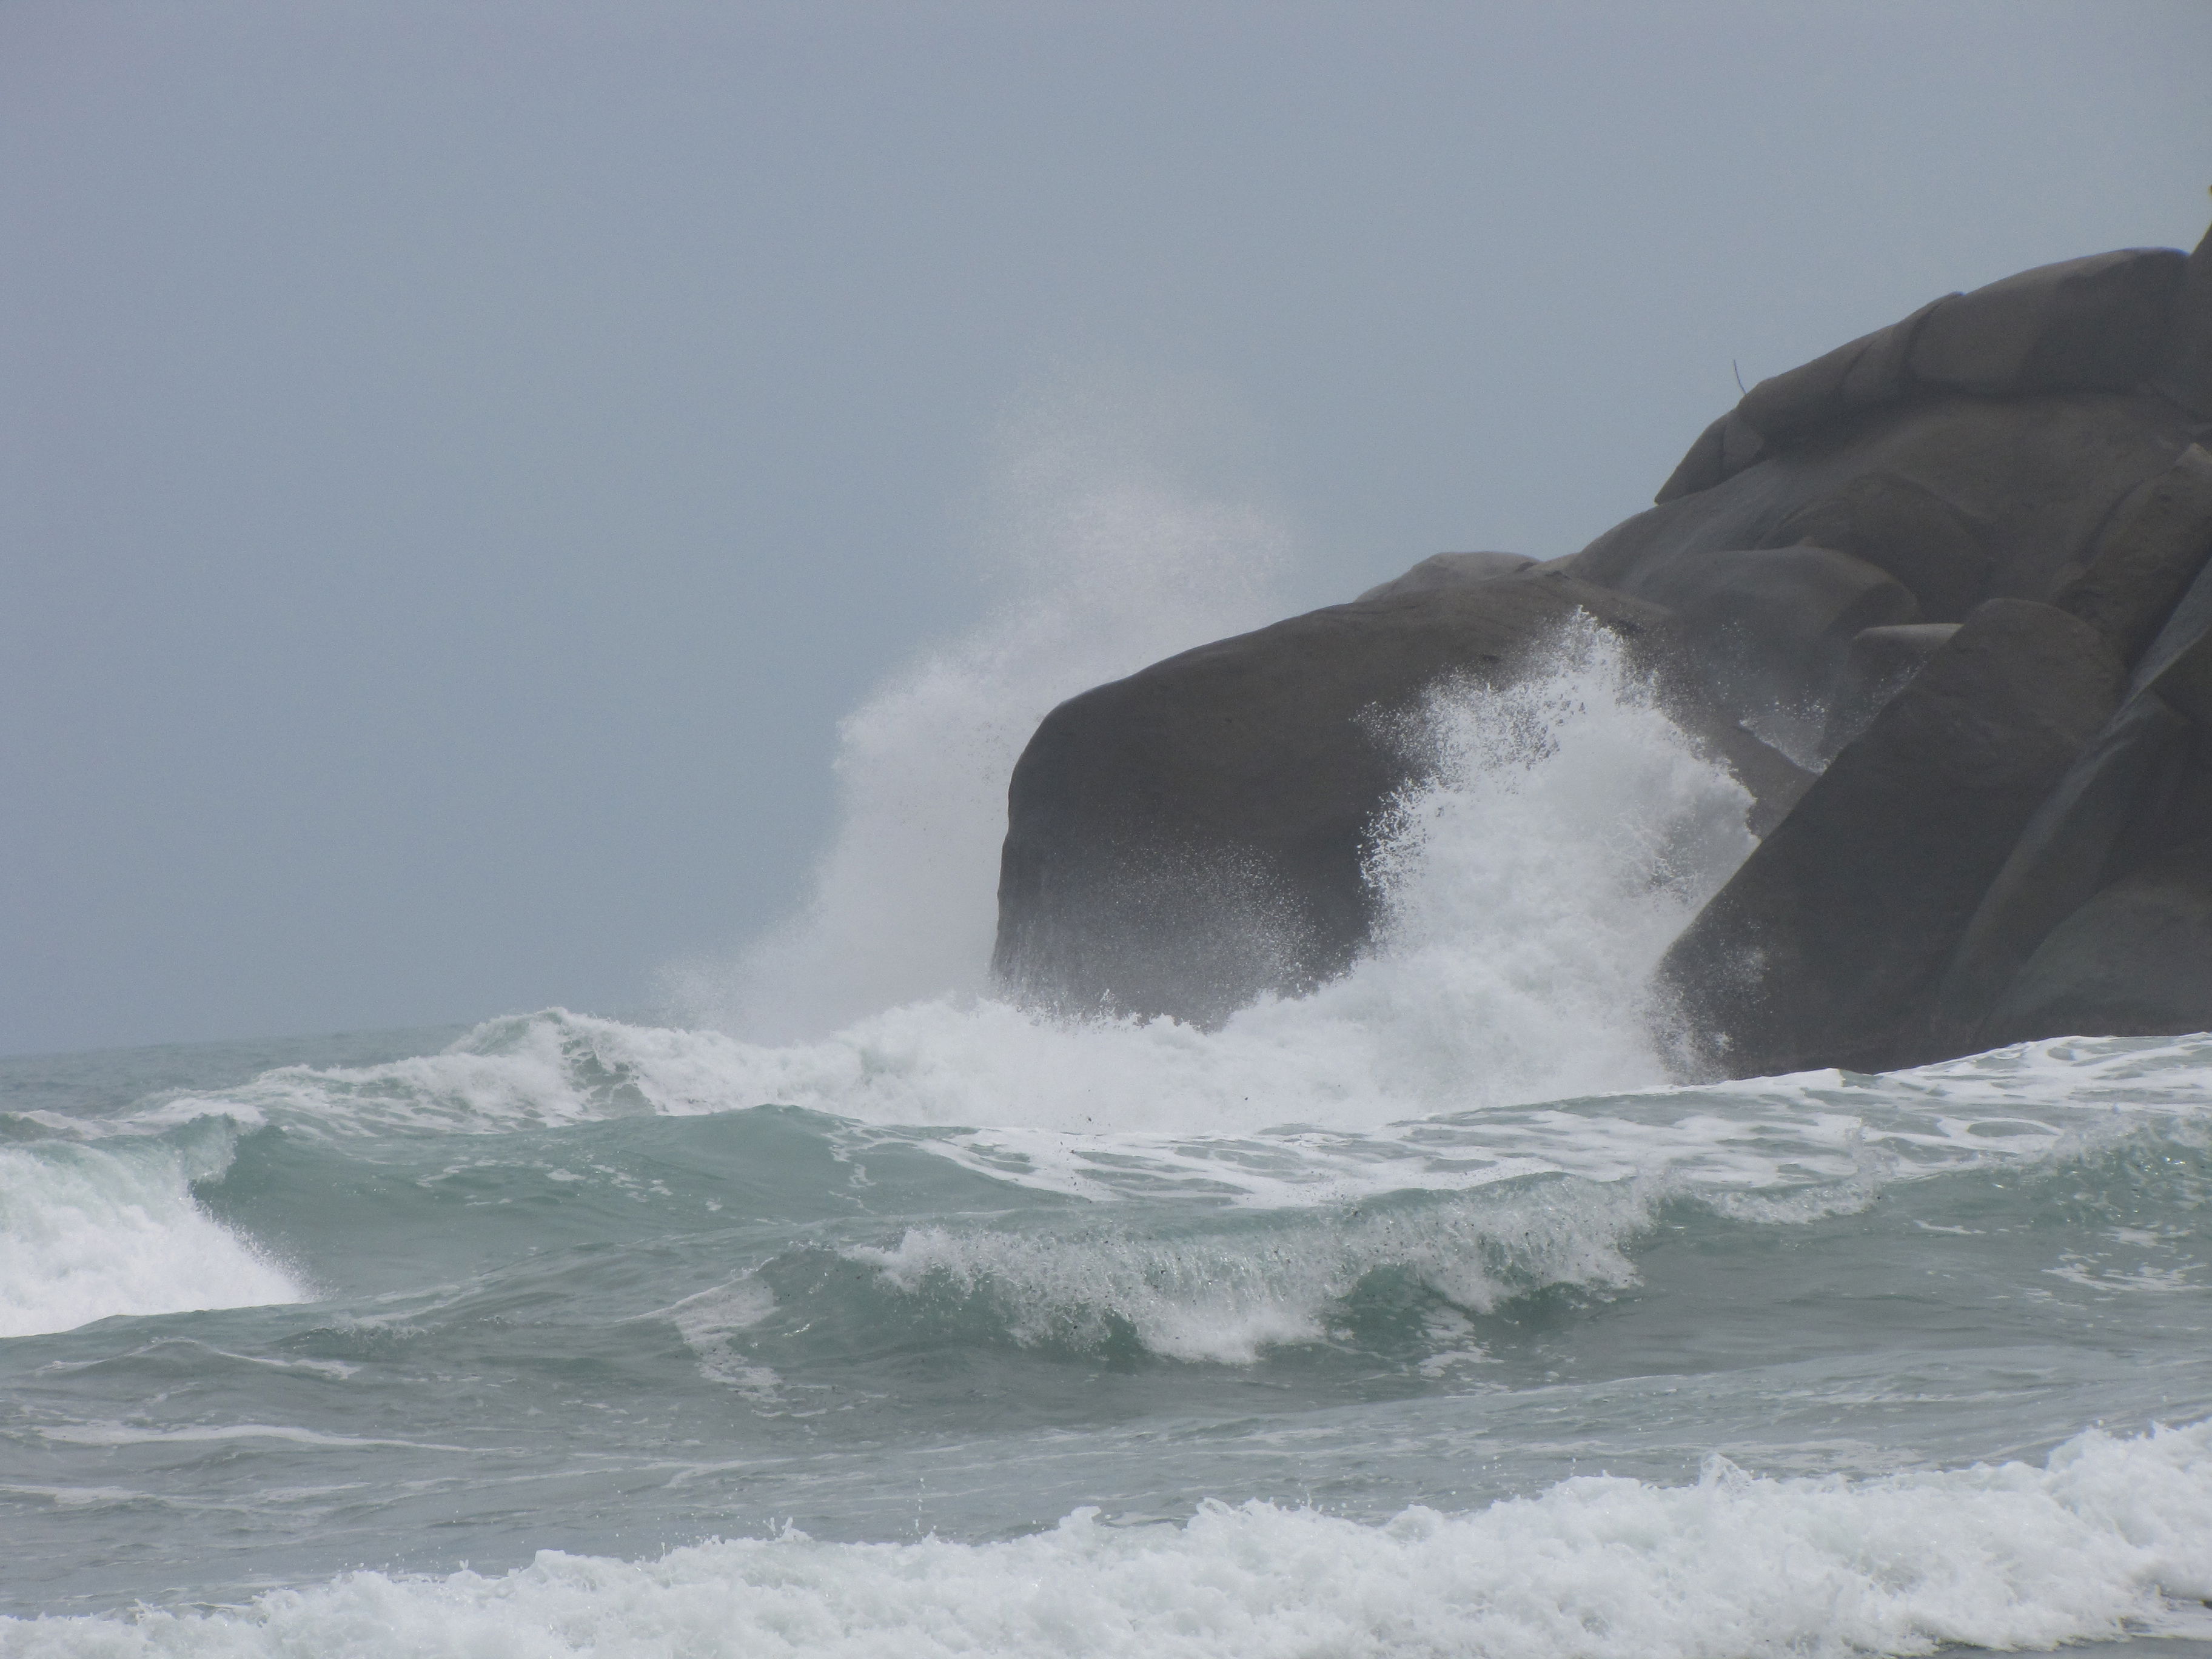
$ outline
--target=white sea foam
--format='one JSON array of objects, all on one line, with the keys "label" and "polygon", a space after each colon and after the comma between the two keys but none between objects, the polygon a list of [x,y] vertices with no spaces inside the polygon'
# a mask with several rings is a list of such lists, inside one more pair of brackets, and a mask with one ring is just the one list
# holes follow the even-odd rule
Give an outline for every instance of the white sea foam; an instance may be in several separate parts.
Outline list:
[{"label": "white sea foam", "polygon": [[69,1330],[99,1319],[299,1301],[306,1293],[294,1275],[204,1212],[191,1197],[191,1181],[219,1173],[230,1156],[227,1137],[219,1144],[167,1144],[149,1140],[0,1147],[0,1338]]},{"label": "white sea foam", "polygon": [[736,1340],[739,1334],[761,1322],[776,1310],[776,1297],[766,1285],[747,1274],[641,1317],[670,1320],[698,1359],[700,1373],[708,1380],[728,1386],[758,1401],[773,1398],[781,1382],[773,1369],[757,1364],[739,1352]]},{"label": "white sea foam", "polygon": [[823,1544],[799,1534],[700,1545],[638,1564],[549,1552],[508,1575],[408,1578],[362,1571],[308,1590],[270,1592],[243,1609],[0,1622],[0,1653],[11,1659],[297,1654],[558,1656],[964,1656],[1054,1654],[1210,1659],[1322,1654],[1515,1656],[1515,1659],[1712,1659],[1713,1656],[1925,1654],[1942,1643],[2033,1648],[2171,1625],[2174,1602],[2212,1595],[2212,1437],[2203,1424],[2126,1439],[2089,1431],[2058,1448],[2041,1469],[2018,1462],[1863,1480],[1758,1478],[1717,1457],[1695,1485],[1673,1487],[1594,1475],[1460,1516],[1414,1508],[1379,1526],[1258,1503],[1206,1505],[1183,1524],[1114,1526],[1080,1509],[1047,1533],[994,1543]]},{"label": "white sea foam", "polygon": [[404,1440],[337,1435],[293,1425],[261,1424],[198,1425],[175,1429],[161,1429],[115,1422],[42,1426],[37,1431],[42,1438],[58,1443],[109,1447],[179,1443],[209,1443],[252,1440],[280,1441],[301,1446],[343,1449],[387,1448],[461,1452],[466,1448]]}]

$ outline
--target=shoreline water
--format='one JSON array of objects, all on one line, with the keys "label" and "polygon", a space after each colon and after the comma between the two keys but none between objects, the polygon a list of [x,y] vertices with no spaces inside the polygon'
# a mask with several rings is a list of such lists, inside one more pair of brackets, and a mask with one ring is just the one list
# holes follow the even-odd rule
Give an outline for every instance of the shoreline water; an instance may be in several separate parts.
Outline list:
[{"label": "shoreline water", "polygon": [[[1730,1505],[1820,1514],[1819,1560],[1892,1562],[2011,1561],[1965,1624],[1934,1602],[1896,1626],[2019,1642],[2140,1615],[2139,1592],[2202,1595],[2183,1568],[2212,1541],[2212,1460],[2171,1455],[2212,1412],[2212,1255],[2195,1219],[2212,1190],[2212,1038],[2054,1042],[1881,1079],[1825,1074],[1534,1102],[1333,1127],[1221,1116],[1206,1130],[979,1129],[744,1105],[759,1061],[728,1038],[546,1013],[484,1025],[441,1052],[356,1066],[357,1054],[130,1102],[111,1079],[138,1062],[88,1055],[55,1083],[106,1108],[23,1117],[1,1151],[10,1261],[56,1275],[49,1328],[0,1340],[0,1507],[14,1549],[7,1588],[15,1652],[105,1651],[126,1626],[70,1614],[247,1599],[265,1586],[294,1620],[398,1619],[422,1650],[436,1621],[585,1620],[613,1651],[702,1597],[741,1624],[805,1580],[814,1621],[957,1571],[1013,1620],[1031,1578],[1086,1603],[1135,1571],[1173,1625],[1182,1590],[1239,1575],[1263,1610],[1271,1559],[1318,1549],[1302,1583],[1350,1550],[1372,1573],[1330,1593],[1438,1619],[1515,1581],[1468,1583],[1469,1562],[1613,1560],[1591,1584],[1705,1585],[1696,1650],[1720,1658],[1749,1540],[1797,1536],[1771,1517],[1744,1530]],[[936,1065],[959,1033],[996,1042],[992,1018],[950,1009],[884,1065]],[[195,1626],[199,1651],[258,1650],[269,1614]],[[1775,1590],[1785,1628],[1816,1640],[1826,1595]],[[188,1299],[151,1312],[97,1302],[173,1285]],[[102,1202],[131,1224],[49,1233]],[[192,1311],[190,1293],[217,1284],[246,1305]],[[1605,1544],[1608,1512],[1656,1517]],[[2149,1524],[2174,1567],[2124,1541]],[[464,1593],[441,1577],[466,1561],[485,1575]],[[211,1078],[240,1069],[218,1044],[204,1054]]]}]

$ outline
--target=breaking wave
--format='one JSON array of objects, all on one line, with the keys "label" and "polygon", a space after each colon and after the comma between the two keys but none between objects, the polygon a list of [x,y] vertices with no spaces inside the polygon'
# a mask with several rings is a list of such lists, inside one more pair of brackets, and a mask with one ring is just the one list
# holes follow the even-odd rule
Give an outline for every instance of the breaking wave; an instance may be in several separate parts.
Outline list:
[{"label": "breaking wave", "polygon": [[117,1316],[148,1316],[300,1301],[308,1293],[292,1273],[202,1210],[191,1190],[194,1182],[219,1176],[229,1163],[234,1132],[228,1124],[211,1123],[179,1137],[120,1137],[100,1142],[0,1146],[0,1339],[66,1330]]},{"label": "breaking wave", "polygon": [[281,1654],[602,1656],[1073,1656],[1516,1655],[1530,1659],[1706,1659],[1714,1655],[1923,1654],[1952,1643],[2010,1650],[2177,1627],[2179,1604],[2212,1595],[2212,1425],[2127,1437],[2087,1432],[2057,1448],[2041,1468],[2019,1462],[1863,1480],[1760,1478],[1717,1457],[1690,1486],[1588,1475],[1456,1516],[1415,1507],[1378,1526],[1261,1503],[1206,1505],[1180,1524],[1112,1526],[1083,1508],[1042,1534],[994,1542],[823,1543],[800,1534],[710,1543],[636,1563],[549,1552],[508,1575],[406,1578],[360,1571],[312,1590],[270,1592],[240,1609],[0,1624],[0,1652],[13,1659]]}]

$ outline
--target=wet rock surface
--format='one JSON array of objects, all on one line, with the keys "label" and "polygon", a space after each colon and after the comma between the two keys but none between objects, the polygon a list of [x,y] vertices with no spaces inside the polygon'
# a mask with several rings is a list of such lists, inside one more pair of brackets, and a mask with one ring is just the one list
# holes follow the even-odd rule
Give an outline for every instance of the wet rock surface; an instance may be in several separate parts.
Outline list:
[{"label": "wet rock surface", "polygon": [[[1361,869],[1376,809],[1415,772],[1416,761],[1393,737],[1390,720],[1448,677],[1501,685],[1523,672],[1573,617],[1594,617],[1670,684],[1686,653],[1681,624],[1666,611],[1557,573],[1532,572],[1327,608],[1179,655],[1067,701],[1047,717],[1018,763],[1010,787],[1010,827],[1001,861],[996,972],[1030,998],[1070,1012],[1162,1013],[1211,1022],[1263,991],[1296,992],[1343,969],[1367,941],[1377,909]],[[1757,797],[1793,800],[1811,777],[1697,702],[1686,679],[1679,716]]]}]

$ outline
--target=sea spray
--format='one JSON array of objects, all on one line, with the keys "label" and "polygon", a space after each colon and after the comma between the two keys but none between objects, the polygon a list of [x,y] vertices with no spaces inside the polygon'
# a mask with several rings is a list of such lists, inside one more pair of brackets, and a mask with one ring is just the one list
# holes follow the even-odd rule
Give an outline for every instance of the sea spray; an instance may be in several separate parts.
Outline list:
[{"label": "sea spray", "polygon": [[1302,998],[1263,998],[1209,1033],[1167,1019],[1062,1020],[981,999],[938,998],[891,1006],[812,1043],[720,1046],[722,1104],[777,1101],[887,1122],[1048,1127],[1087,1133],[1177,1127],[1217,1131],[1284,1123],[1370,1126],[1419,1114],[1658,1084],[1666,1079],[1665,1012],[1648,990],[1651,973],[1669,940],[1750,849],[1742,789],[1667,720],[1609,635],[1589,627],[1567,631],[1548,670],[1506,691],[1445,685],[1394,737],[1424,753],[1424,778],[1401,795],[1379,823],[1370,868],[1384,900],[1385,921],[1375,949],[1343,977]]},{"label": "sea spray", "polygon": [[1609,636],[1593,628],[1565,637],[1552,670],[1510,691],[1442,687],[1397,739],[1423,746],[1429,764],[1381,823],[1370,866],[1386,905],[1376,946],[1344,976],[1302,998],[1264,998],[1209,1033],[1169,1018],[1065,1020],[985,998],[919,1000],[868,1015],[817,1041],[777,1044],[553,1014],[489,1023],[443,1055],[319,1073],[279,1072],[234,1097],[329,1132],[533,1127],[640,1112],[702,1112],[778,1102],[884,1124],[1013,1127],[1085,1134],[1157,1132],[1228,1133],[1285,1124],[1366,1129],[1419,1115],[1664,1083],[1666,1010],[1650,997],[1649,977],[1668,942],[1753,844],[1741,823],[1747,796],[1656,709]]},{"label": "sea spray", "polygon": [[1613,635],[1585,618],[1561,630],[1545,670],[1502,690],[1465,680],[1439,684],[1414,717],[1396,722],[1395,738],[1425,763],[1419,781],[1400,792],[1378,821],[1366,871],[1385,906],[1372,958],[1317,1001],[1317,1012],[1351,1004],[1363,1026],[1389,1030],[1389,1060],[1419,1079],[1405,1093],[1428,1102],[1456,1087],[1486,1103],[1638,1086],[1662,1080],[1676,1035],[1650,981],[1663,951],[1755,845],[1744,823],[1749,795],[1669,721]]},{"label": "sea spray", "polygon": [[963,635],[921,653],[840,722],[836,760],[839,822],[798,912],[731,963],[690,963],[665,975],[669,999],[684,1019],[771,1041],[815,1036],[892,1006],[936,996],[971,996],[987,989],[1007,776],[1037,722],[1062,699],[1205,641],[1259,626],[1276,614],[1291,537],[1277,515],[1254,501],[1220,498],[1187,483],[1163,443],[1188,430],[1186,388],[1123,386],[1103,398],[1066,393],[1042,398],[1011,420],[976,556],[995,598],[988,613]]}]

